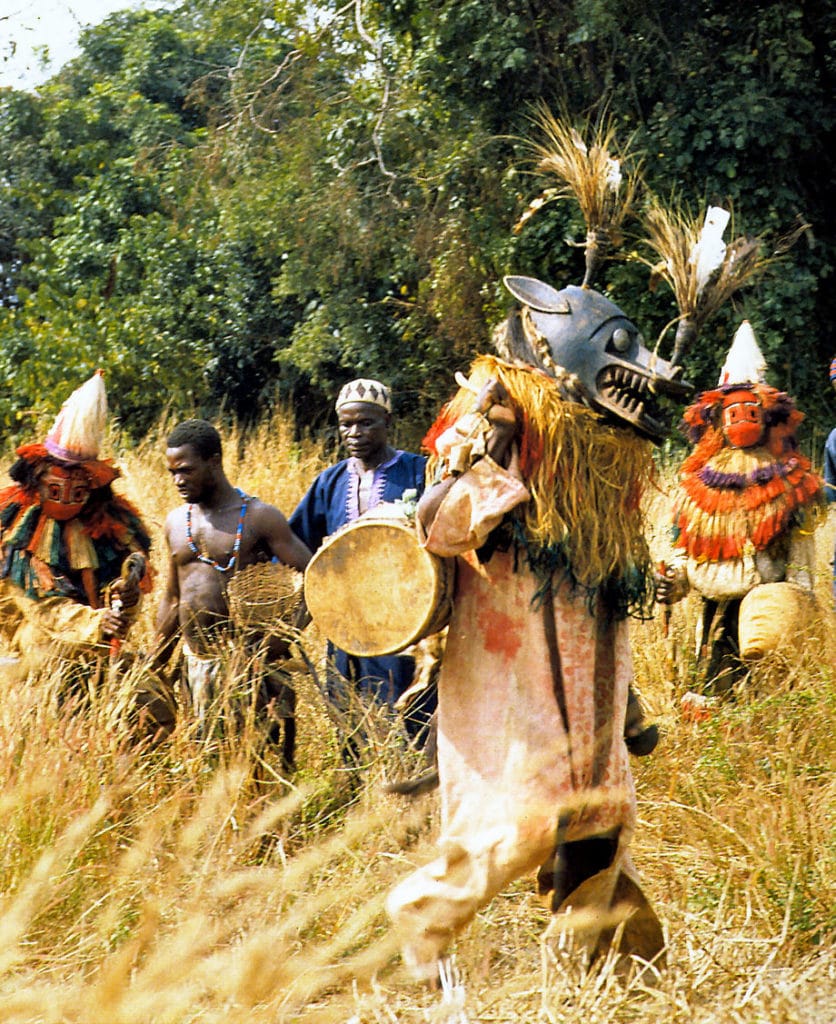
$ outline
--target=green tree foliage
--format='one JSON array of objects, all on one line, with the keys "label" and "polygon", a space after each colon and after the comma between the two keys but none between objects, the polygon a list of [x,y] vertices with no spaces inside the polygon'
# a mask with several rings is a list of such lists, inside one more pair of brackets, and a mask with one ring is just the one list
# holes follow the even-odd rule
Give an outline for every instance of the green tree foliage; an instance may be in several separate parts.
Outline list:
[{"label": "green tree foliage", "polygon": [[8,92],[0,95],[0,179],[3,183],[4,263],[15,292],[6,291],[0,327],[0,370],[8,386],[0,402],[0,423],[13,432],[26,425],[16,422],[20,410],[50,410],[99,365],[106,367],[115,407],[127,426],[146,427],[166,399],[182,407],[204,398],[209,330],[215,316],[214,254],[206,252],[205,231],[215,212],[192,202],[194,167],[191,157],[206,130],[206,115],[186,105],[187,90],[216,48],[176,31],[172,15],[120,14],[85,34],[83,54],[34,97]]},{"label": "green tree foliage", "polygon": [[[257,9],[242,0],[198,0],[170,11],[118,13],[84,35],[81,54],[35,96],[0,92],[0,370],[8,384],[0,399],[0,426],[19,432],[21,410],[48,410],[98,364],[106,367],[113,406],[125,425],[141,432],[167,401],[177,410],[257,415],[279,398],[293,402],[300,430],[325,426],[337,386],[355,374],[382,376],[394,385],[402,413],[425,425],[449,391],[452,372],[489,343],[490,330],[507,306],[501,275],[526,272],[560,285],[581,281],[583,255],[564,241],[583,239],[583,221],[568,202],[547,205],[515,236],[510,227],[546,182],[534,172],[529,145],[537,103],[589,117],[606,109],[644,157],[648,189],[701,210],[709,200],[732,204],[736,229],[774,240],[801,220],[812,224],[786,258],[709,325],[688,368],[698,387],[712,385],[738,320],[749,316],[770,361],[773,378],[823,423],[827,413],[826,367],[834,344],[833,227],[828,215],[833,173],[825,158],[833,138],[833,7],[827,3],[611,0],[406,0],[303,3],[275,1]],[[596,282],[639,322],[652,343],[677,312],[665,289],[649,290],[646,267],[613,260]],[[640,228],[634,224],[623,253],[638,247]]]}]

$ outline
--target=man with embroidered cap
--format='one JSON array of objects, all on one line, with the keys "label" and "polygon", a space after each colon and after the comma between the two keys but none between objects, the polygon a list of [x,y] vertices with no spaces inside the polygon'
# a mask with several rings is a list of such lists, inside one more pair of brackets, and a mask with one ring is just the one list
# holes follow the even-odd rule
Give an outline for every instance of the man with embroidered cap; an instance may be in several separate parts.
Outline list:
[{"label": "man with embroidered cap", "polygon": [[[67,399],[44,441],[22,445],[9,472],[13,483],[0,492],[0,640],[4,648],[4,676],[23,677],[59,657],[77,668],[109,653],[125,636],[138,608],[141,590],[151,589],[145,558],[150,548],[150,537],[136,509],[110,487],[121,473],[111,461],[98,458],[109,412],[102,371],[98,371]],[[122,578],[123,566],[132,555],[136,571]]]},{"label": "man with embroidered cap", "polygon": [[[327,537],[381,503],[395,502],[411,492],[416,499],[423,493],[426,458],[420,455],[396,449],[388,442],[392,420],[392,403],[389,387],[376,380],[360,378],[351,381],[342,387],[335,404],[340,440],[349,456],[318,475],[290,518],[290,527],[314,553]],[[392,707],[411,685],[415,671],[414,657],[404,654],[379,657],[356,657],[328,643],[328,692],[338,708],[345,709],[347,698],[346,683],[363,696]],[[407,728],[412,733],[422,732],[434,708],[434,695],[431,691],[409,709],[406,720]]]},{"label": "man with embroidered cap", "polygon": [[[227,586],[235,573],[260,561],[273,559],[302,572],[311,556],[307,546],[292,533],[281,510],[244,492],[229,481],[223,467],[221,438],[215,427],[205,420],[193,419],[178,423],[167,437],[166,459],[169,473],[184,503],[167,516],[165,533],[169,554],[168,583],[157,612],[157,648],[153,661],[158,668],[166,663],[179,637],[183,638],[187,695],[202,738],[209,738],[210,707],[217,694],[232,633]],[[295,739],[294,694],[277,676],[270,676],[269,665],[283,654],[268,639],[267,666],[260,687],[258,712],[266,709],[271,700],[280,705],[277,712],[285,727],[283,750],[284,768],[292,770]]]}]

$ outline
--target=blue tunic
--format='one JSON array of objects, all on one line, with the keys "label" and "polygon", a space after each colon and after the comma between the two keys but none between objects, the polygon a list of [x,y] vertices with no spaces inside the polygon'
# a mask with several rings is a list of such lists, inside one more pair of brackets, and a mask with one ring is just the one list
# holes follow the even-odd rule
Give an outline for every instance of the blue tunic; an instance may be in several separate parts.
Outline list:
[{"label": "blue tunic", "polygon": [[[829,433],[826,440],[824,452],[824,467],[825,491],[828,502],[836,502],[836,428]],[[834,604],[836,610],[836,550],[834,556],[832,563],[832,592]],[[834,358],[831,368],[831,381],[835,380],[834,366],[836,366],[836,358]]]},{"label": "blue tunic", "polygon": [[[358,518],[357,493],[357,475],[353,468],[354,459],[345,459],[319,474],[291,516],[289,522],[294,533],[304,541],[311,551],[316,551],[325,539],[341,527]],[[391,502],[401,498],[405,490],[415,489],[419,497],[423,492],[426,457],[398,450],[389,461],[376,468],[369,502],[369,509],[381,502]]]},{"label": "blue tunic", "polygon": [[[314,553],[325,539],[343,526],[359,517],[357,498],[358,477],[352,459],[346,459],[319,474],[289,519],[291,529]],[[341,678],[350,680],[359,691],[391,706],[411,684],[416,666],[412,657],[401,655],[366,658],[350,655],[329,643],[329,658],[339,674],[329,673],[329,691],[338,703]],[[369,509],[382,502],[390,502],[400,499],[406,490],[414,489],[419,496],[423,493],[426,457],[398,450],[391,459],[376,469],[369,499]]]},{"label": "blue tunic", "polygon": [[826,440],[824,452],[824,477],[826,485],[825,490],[828,502],[836,502],[836,428],[829,433]]}]

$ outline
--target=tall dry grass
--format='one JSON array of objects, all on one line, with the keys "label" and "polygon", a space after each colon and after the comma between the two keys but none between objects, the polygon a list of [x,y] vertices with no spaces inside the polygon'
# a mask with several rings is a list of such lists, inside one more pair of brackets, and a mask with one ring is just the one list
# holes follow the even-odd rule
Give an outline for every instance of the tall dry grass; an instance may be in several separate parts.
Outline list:
[{"label": "tall dry grass", "polygon": [[[334,719],[309,672],[299,671],[299,772],[290,780],[260,747],[252,719],[209,751],[196,742],[190,723],[181,719],[170,739],[149,752],[132,745],[124,711],[129,678],[104,683],[82,707],[59,699],[62,681],[49,674],[0,693],[0,1021],[84,1024],[187,1024],[191,1022],[413,1022],[457,1019],[452,1005],[408,981],[401,971],[382,907],[387,889],[431,853],[437,826],[436,796],[430,794],[410,804],[383,791],[383,779],[412,770],[418,757],[379,715],[365,724],[371,741],[363,769],[349,774],[339,758]],[[686,602],[673,610],[667,636],[659,619],[634,625],[637,686],[664,735],[655,754],[634,764],[641,806],[633,856],[666,928],[669,967],[657,977],[622,981],[610,962],[590,974],[570,944],[553,933],[530,878],[518,881],[483,910],[454,947],[468,1018],[486,1022],[720,1022],[782,1024],[836,1020],[833,726],[836,699],[828,566],[836,523],[820,530],[818,590],[825,621],[817,644],[788,643],[791,656],[779,673],[759,672],[747,693],[703,723],[685,723],[677,710],[689,667],[688,638],[695,610]],[[295,445],[286,423],[278,416],[249,434],[225,429],[225,464],[232,481],[289,512],[325,459],[314,445]],[[162,525],[179,498],[165,476],[162,423],[158,435],[122,456],[124,491],[142,508],[154,534],[154,565],[165,576]],[[660,491],[648,509],[654,544],[663,557],[666,495]],[[130,643],[142,648],[153,634],[153,600],[145,606]],[[322,640],[311,630],[303,642],[321,671]]]}]

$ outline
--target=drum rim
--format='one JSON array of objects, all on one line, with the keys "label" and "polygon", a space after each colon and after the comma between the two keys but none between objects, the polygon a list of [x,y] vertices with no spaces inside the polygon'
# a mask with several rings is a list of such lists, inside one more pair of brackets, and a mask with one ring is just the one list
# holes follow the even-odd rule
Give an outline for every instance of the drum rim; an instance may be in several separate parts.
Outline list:
[{"label": "drum rim", "polygon": [[[325,540],[310,561],[305,572],[305,590],[309,610],[318,628],[339,648],[357,656],[372,657],[397,653],[425,636],[442,628],[449,616],[453,582],[453,560],[442,558],[420,545],[412,524],[405,519],[367,514],[341,528]],[[360,530],[372,527],[390,526],[400,539],[405,534],[411,542],[409,554],[416,556],[409,572],[421,572],[424,582],[431,584],[431,593],[422,594],[420,604],[408,606],[410,611],[418,607],[419,615],[409,615],[410,639],[404,639],[408,631],[395,625],[391,631],[381,631],[380,621],[368,621],[348,631],[340,628],[345,620],[345,612],[335,612],[326,591],[319,600],[316,590],[334,583],[325,577],[330,570],[327,558],[333,557],[335,545],[353,534],[355,542]],[[354,642],[365,630],[370,636],[369,642]],[[381,606],[380,596],[376,595],[375,605]],[[386,632],[385,639],[379,635]]]}]

